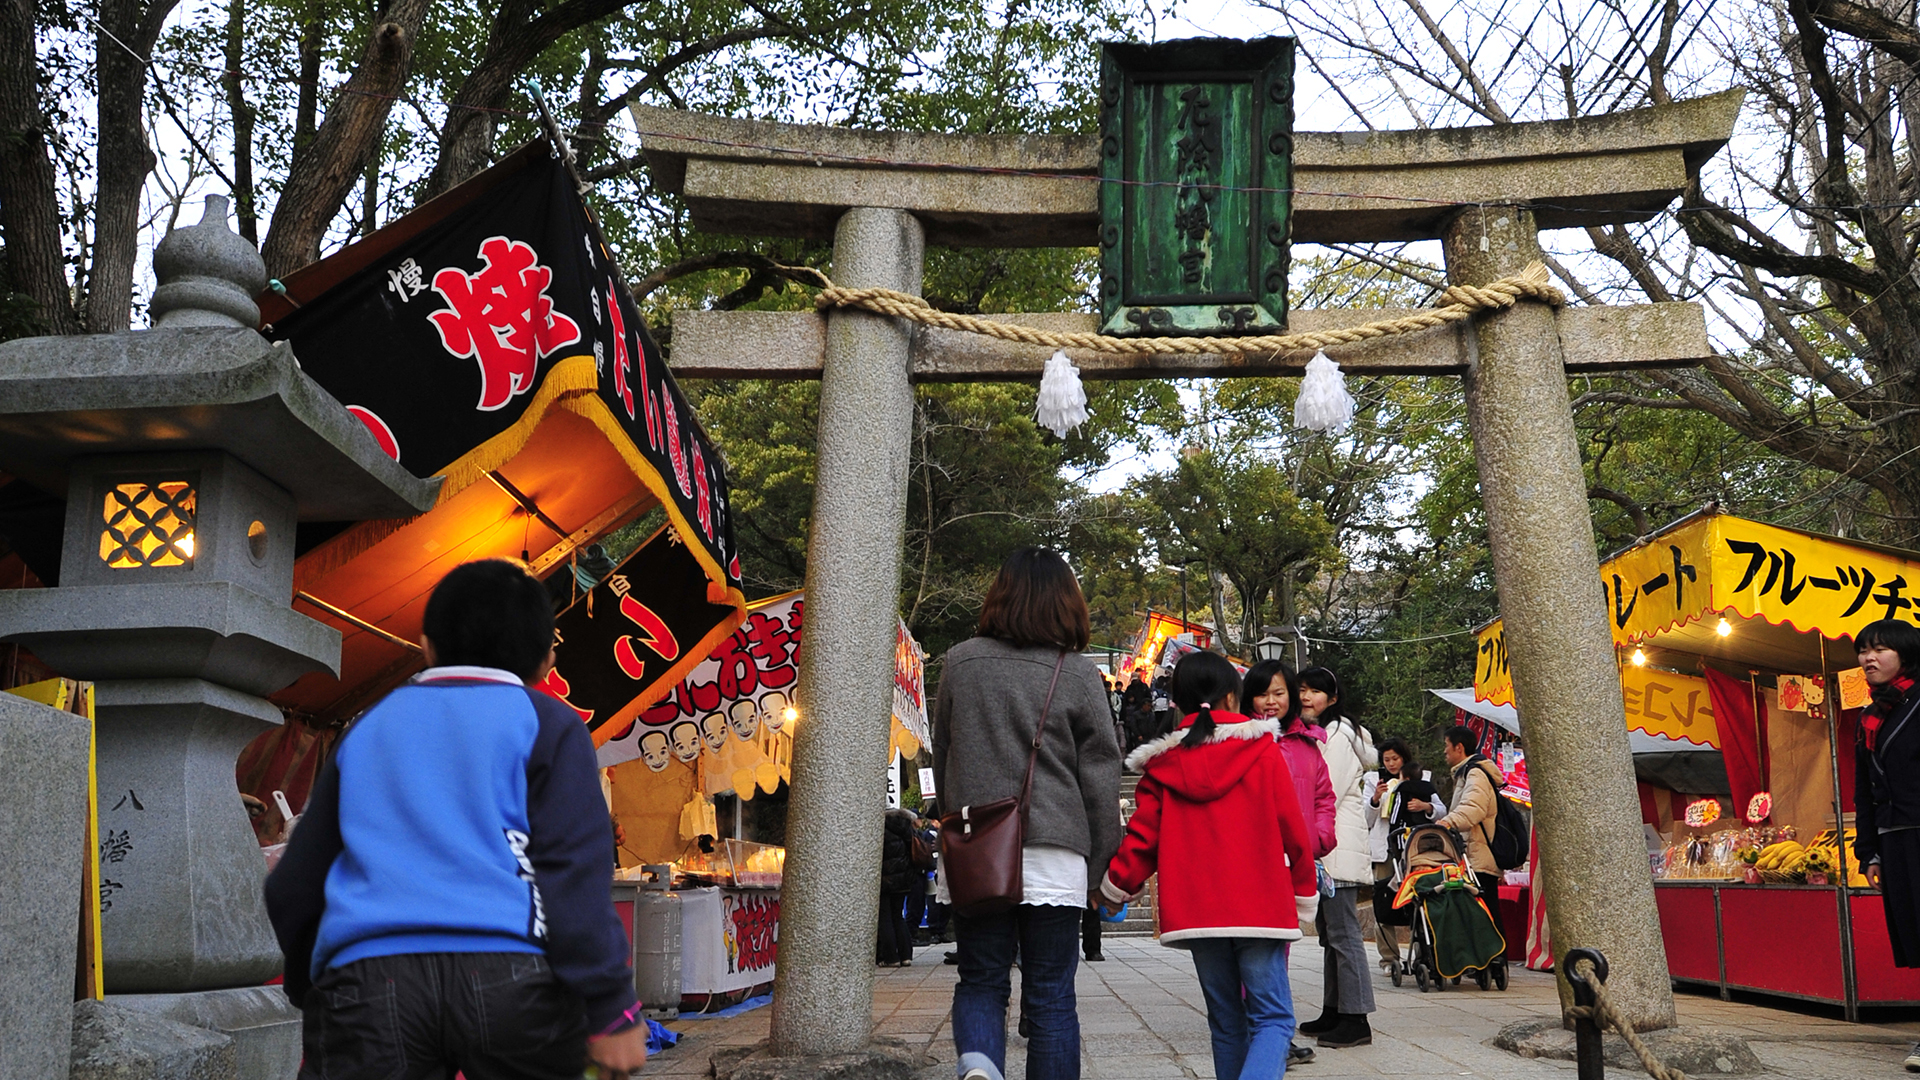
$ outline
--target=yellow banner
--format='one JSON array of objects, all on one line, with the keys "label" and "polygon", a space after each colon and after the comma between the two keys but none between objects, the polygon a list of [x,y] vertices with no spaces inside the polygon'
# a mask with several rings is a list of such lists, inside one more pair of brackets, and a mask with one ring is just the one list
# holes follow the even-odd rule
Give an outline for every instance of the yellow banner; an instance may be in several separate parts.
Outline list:
[{"label": "yellow banner", "polygon": [[1476,699],[1502,705],[1511,705],[1513,701],[1511,673],[1508,664],[1503,620],[1496,620],[1478,632],[1476,643],[1476,668],[1474,682]]},{"label": "yellow banner", "polygon": [[1742,614],[1839,639],[1874,621],[1888,618],[1920,623],[1920,563],[1894,554],[1721,515],[1706,522],[1714,526],[1713,597],[1717,607],[1733,606]]},{"label": "yellow banner", "polygon": [[1686,741],[1714,749],[1719,749],[1716,724],[1705,679],[1641,667],[1627,666],[1621,670],[1621,680],[1628,729]]}]

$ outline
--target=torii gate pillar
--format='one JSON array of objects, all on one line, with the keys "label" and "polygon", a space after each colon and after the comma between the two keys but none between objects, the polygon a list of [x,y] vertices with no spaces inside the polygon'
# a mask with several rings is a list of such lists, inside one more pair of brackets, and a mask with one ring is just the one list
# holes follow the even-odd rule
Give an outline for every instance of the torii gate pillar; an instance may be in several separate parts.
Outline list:
[{"label": "torii gate pillar", "polygon": [[[1597,567],[1598,558],[1567,390],[1562,342],[1550,307],[1524,303],[1476,322],[1466,374],[1469,416],[1518,710],[1527,718],[1527,765],[1539,788],[1562,794],[1534,803],[1539,831],[1554,841],[1541,847],[1550,928],[1557,946],[1605,943],[1609,962],[1608,991],[1625,1015],[1642,1031],[1673,1026],[1676,1020],[1669,975],[1654,895],[1641,834],[1629,826],[1640,818],[1628,742],[1620,737],[1624,705]],[[1447,225],[1442,237],[1449,279],[1453,284],[1484,285],[1542,259],[1532,211],[1514,206],[1478,206],[1462,212]],[[1560,979],[1563,1009],[1572,1004],[1568,984]]]},{"label": "torii gate pillar", "polygon": [[[841,309],[828,315],[819,408],[816,477],[805,582],[806,626],[799,657],[799,721],[795,724],[790,819],[806,825],[790,829],[770,1051],[780,1057],[849,1054],[869,1044],[881,850],[877,825],[884,811],[899,590],[913,415],[911,332],[899,319]],[[894,209],[853,208],[840,217],[834,236],[834,277],[852,287],[878,286],[919,295],[922,279],[925,232],[913,215]]]}]

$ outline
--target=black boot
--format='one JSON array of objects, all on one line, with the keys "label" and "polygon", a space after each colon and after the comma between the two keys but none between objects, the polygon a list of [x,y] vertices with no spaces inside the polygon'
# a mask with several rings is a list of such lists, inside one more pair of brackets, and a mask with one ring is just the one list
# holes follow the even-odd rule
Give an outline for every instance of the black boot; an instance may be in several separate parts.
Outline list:
[{"label": "black boot", "polygon": [[1363,1014],[1342,1014],[1338,1025],[1318,1038],[1317,1043],[1320,1048],[1345,1048],[1371,1044],[1372,1034],[1368,1018]]},{"label": "black boot", "polygon": [[1341,1014],[1331,1011],[1324,1011],[1318,1019],[1300,1024],[1296,1028],[1300,1034],[1319,1035],[1334,1030],[1343,1018]]}]

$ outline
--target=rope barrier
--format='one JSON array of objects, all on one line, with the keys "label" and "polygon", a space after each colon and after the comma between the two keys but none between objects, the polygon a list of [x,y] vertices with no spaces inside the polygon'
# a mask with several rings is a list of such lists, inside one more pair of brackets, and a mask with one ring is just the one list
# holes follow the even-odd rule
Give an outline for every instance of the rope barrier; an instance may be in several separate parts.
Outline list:
[{"label": "rope barrier", "polygon": [[1574,1005],[1567,1011],[1572,1018],[1591,1020],[1620,1034],[1653,1080],[1692,1080],[1684,1071],[1664,1065],[1639,1037],[1630,1023],[1626,1022],[1610,999],[1604,981],[1604,975],[1597,970],[1592,960],[1580,956],[1571,966],[1592,992],[1596,1003],[1592,1007]]},{"label": "rope barrier", "polygon": [[1549,284],[1546,266],[1536,261],[1519,274],[1481,286],[1455,285],[1440,294],[1438,306],[1404,316],[1333,330],[1275,335],[1232,337],[1198,336],[1122,338],[1093,333],[1052,332],[975,316],[940,311],[919,297],[886,288],[844,288],[811,268],[785,268],[792,277],[809,279],[821,289],[815,302],[819,309],[856,308],[940,328],[963,331],[1024,344],[1116,354],[1229,354],[1306,352],[1426,330],[1466,320],[1478,312],[1509,308],[1525,298],[1557,307],[1566,303],[1563,292]]}]

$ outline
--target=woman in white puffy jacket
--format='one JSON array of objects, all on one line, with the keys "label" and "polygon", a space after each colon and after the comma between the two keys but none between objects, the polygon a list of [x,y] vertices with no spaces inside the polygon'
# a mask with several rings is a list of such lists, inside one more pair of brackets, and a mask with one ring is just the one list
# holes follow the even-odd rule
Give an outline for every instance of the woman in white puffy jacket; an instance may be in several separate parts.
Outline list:
[{"label": "woman in white puffy jacket", "polygon": [[1320,1048],[1340,1048],[1371,1044],[1370,1014],[1375,1008],[1371,976],[1357,911],[1361,893],[1371,894],[1373,877],[1366,777],[1379,763],[1371,735],[1347,715],[1341,704],[1341,687],[1336,675],[1325,667],[1311,667],[1298,674],[1302,716],[1324,727],[1328,736],[1322,748],[1336,800],[1336,848],[1321,862],[1336,886],[1333,898],[1323,900],[1316,925],[1325,956],[1322,1016],[1298,1027],[1302,1033],[1317,1035]]}]

